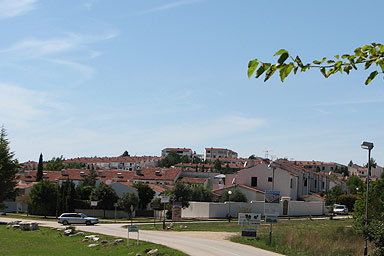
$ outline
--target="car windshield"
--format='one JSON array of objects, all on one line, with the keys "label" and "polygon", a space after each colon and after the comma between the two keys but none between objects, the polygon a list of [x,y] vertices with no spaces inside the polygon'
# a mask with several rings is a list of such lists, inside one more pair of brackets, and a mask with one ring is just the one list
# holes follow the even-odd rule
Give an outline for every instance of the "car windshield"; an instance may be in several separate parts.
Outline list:
[{"label": "car windshield", "polygon": [[82,216],[80,217],[87,218],[88,216],[82,213],[80,215]]},{"label": "car windshield", "polygon": [[339,209],[344,209],[344,206],[337,206],[334,208]]}]

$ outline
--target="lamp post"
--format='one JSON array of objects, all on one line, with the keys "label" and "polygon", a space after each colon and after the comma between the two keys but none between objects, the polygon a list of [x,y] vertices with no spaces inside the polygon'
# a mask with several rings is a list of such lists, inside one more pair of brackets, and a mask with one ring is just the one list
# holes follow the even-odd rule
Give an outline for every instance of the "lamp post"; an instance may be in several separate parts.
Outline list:
[{"label": "lamp post", "polygon": [[[366,207],[365,218],[366,216],[365,223],[365,228],[367,228],[368,224],[368,207],[369,189],[369,182],[371,167],[370,161],[371,157],[371,150],[373,149],[374,145],[372,142],[369,142],[363,141],[360,148],[368,150],[368,165],[367,182],[366,201]],[[367,242],[367,238],[365,238],[364,252],[364,256],[367,256],[368,249]]]},{"label": "lamp post", "polygon": [[232,193],[232,191],[228,191],[229,206],[228,209],[228,222],[232,221],[231,220],[231,214],[230,201],[230,197]]}]

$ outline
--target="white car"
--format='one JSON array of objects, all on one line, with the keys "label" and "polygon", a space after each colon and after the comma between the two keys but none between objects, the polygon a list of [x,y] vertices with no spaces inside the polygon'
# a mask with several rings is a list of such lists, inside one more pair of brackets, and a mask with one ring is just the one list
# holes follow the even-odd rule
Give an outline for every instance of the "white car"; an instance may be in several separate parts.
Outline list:
[{"label": "white car", "polygon": [[97,218],[89,217],[86,215],[82,213],[64,213],[59,217],[58,218],[58,223],[62,223],[63,225],[74,224],[82,224],[91,225],[99,223],[99,221]]},{"label": "white car", "polygon": [[333,209],[333,212],[336,214],[348,214],[348,209],[346,205],[335,205]]}]

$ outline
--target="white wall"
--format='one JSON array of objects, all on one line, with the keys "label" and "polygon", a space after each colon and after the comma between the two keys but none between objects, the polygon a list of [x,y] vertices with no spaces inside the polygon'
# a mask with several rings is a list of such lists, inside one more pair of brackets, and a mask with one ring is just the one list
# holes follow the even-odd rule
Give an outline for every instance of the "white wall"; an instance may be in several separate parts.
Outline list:
[{"label": "white wall", "polygon": [[[251,212],[264,214],[264,201],[253,201],[249,203],[231,202],[229,208],[229,202],[221,203],[197,202],[190,202],[190,206],[187,208],[182,210],[182,218],[225,218],[230,209],[231,216],[237,216],[239,212],[243,212],[245,208],[246,209],[251,209]],[[290,201],[289,201],[288,212],[289,216],[324,215],[325,212],[324,201],[318,202]],[[280,203],[280,215],[283,216],[283,200]]]}]

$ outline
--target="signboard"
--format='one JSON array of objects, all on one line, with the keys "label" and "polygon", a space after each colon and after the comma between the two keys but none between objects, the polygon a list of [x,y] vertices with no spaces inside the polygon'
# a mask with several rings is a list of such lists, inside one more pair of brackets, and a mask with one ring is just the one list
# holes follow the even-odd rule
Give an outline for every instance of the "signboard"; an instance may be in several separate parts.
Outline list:
[{"label": "signboard", "polygon": [[163,210],[163,205],[160,203],[151,203],[151,208],[155,210]]},{"label": "signboard", "polygon": [[161,199],[161,203],[169,203],[169,196],[162,196]]},{"label": "signboard", "polygon": [[138,232],[139,231],[139,227],[137,226],[128,226],[128,231],[131,232]]},{"label": "signboard", "polygon": [[238,224],[243,225],[261,225],[261,214],[253,213],[239,213],[238,216]]},{"label": "signboard", "polygon": [[91,205],[92,207],[96,207],[98,202],[99,201],[91,201]]},{"label": "signboard", "polygon": [[172,220],[175,221],[181,221],[182,217],[181,219],[182,211],[182,203],[180,202],[175,202],[173,203],[172,214]]},{"label": "signboard", "polygon": [[242,232],[242,236],[245,237],[256,237],[256,229],[243,229]]},{"label": "signboard", "polygon": [[267,190],[265,193],[264,213],[265,216],[279,216],[280,210],[280,191]]},{"label": "signboard", "polygon": [[114,203],[114,207],[118,207],[118,203]]},{"label": "signboard", "polygon": [[265,216],[265,219],[266,223],[277,223],[277,218],[278,220],[277,216]]}]

